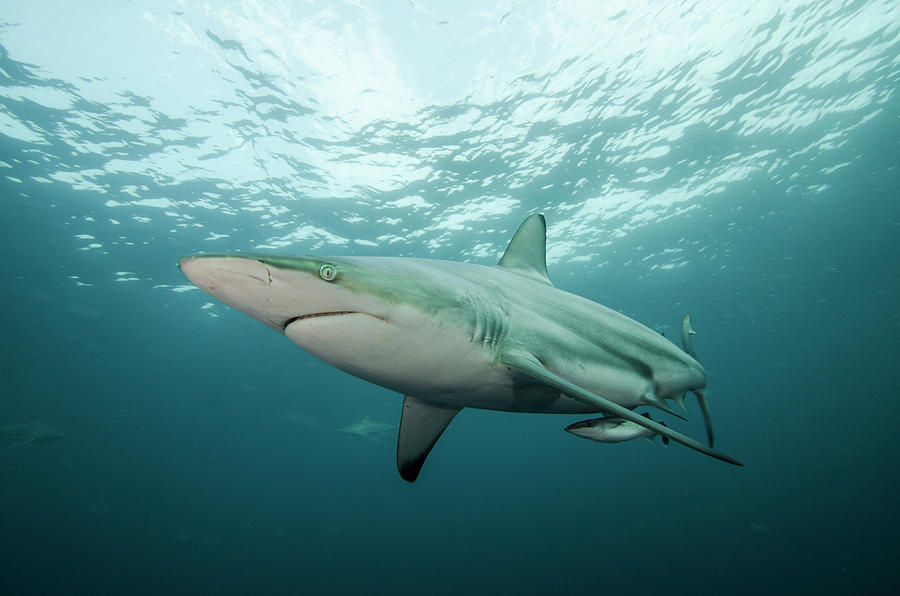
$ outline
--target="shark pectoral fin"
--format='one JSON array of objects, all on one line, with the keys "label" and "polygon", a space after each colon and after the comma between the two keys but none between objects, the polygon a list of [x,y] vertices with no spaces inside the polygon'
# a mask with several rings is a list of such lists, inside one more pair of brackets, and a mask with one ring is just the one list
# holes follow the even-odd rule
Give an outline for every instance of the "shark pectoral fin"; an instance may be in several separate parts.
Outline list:
[{"label": "shark pectoral fin", "polygon": [[398,437],[397,456],[397,467],[402,478],[410,483],[416,480],[429,453],[443,432],[461,408],[451,407],[428,403],[407,394],[404,399]]},{"label": "shark pectoral fin", "polygon": [[533,377],[544,383],[556,388],[580,402],[600,410],[607,414],[626,419],[695,450],[734,465],[743,466],[740,462],[729,456],[704,445],[696,440],[664,426],[603,397],[590,392],[568,381],[546,369],[534,355],[523,351],[515,351],[501,355],[500,363]]},{"label": "shark pectoral fin", "polygon": [[711,419],[705,394],[706,393],[702,390],[694,390],[693,392],[696,396],[700,406],[707,432],[709,446],[712,447],[714,443],[713,429]]}]

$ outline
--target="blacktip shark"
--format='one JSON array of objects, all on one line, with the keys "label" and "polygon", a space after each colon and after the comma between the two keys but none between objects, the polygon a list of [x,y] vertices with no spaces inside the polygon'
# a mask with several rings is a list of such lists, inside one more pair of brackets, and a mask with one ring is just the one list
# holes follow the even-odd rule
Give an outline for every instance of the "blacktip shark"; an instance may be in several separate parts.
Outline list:
[{"label": "blacktip shark", "polygon": [[396,430],[397,427],[394,425],[371,420],[369,416],[365,415],[362,421],[349,425],[338,430],[343,433],[360,436],[371,440],[375,440],[381,435]]},{"label": "blacktip shark", "polygon": [[540,213],[525,218],[496,266],[419,258],[282,256],[257,254],[202,254],[183,257],[178,264],[187,278],[201,290],[281,333],[305,351],[348,373],[404,395],[398,439],[397,466],[402,479],[415,482],[430,450],[459,411],[464,408],[537,413],[600,413],[629,421],[707,455],[738,466],[739,461],[632,410],[646,404],[674,414],[665,399],[681,400],[686,391],[703,392],[707,375],[699,362],[660,334],[614,310],[552,286],[546,267],[546,221]]},{"label": "blacktip shark", "polygon": [[12,448],[35,442],[47,442],[57,440],[65,437],[64,433],[48,425],[38,421],[34,421],[24,424],[9,425],[0,427],[0,437],[9,438],[18,441],[7,448]]}]

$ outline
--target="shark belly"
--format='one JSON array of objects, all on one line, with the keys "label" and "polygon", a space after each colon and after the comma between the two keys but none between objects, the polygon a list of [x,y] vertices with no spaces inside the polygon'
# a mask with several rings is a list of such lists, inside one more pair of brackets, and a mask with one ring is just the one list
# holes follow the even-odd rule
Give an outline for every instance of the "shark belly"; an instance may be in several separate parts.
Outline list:
[{"label": "shark belly", "polygon": [[[302,319],[288,324],[283,332],[295,344],[316,357],[352,375],[398,393],[415,396],[422,401],[451,407],[537,413],[593,413],[598,411],[562,394],[558,390],[533,381],[494,361],[492,354],[481,345],[472,341],[465,329],[438,318],[419,316],[414,312],[403,312],[389,320],[360,313],[350,313]],[[395,320],[416,320],[416,325],[400,325]]]}]

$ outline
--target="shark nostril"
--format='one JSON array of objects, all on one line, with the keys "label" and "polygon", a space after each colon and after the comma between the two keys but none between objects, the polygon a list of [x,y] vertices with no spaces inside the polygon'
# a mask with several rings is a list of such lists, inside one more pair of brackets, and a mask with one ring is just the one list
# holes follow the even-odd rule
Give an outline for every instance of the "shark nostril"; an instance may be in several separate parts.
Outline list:
[{"label": "shark nostril", "polygon": [[246,273],[247,276],[251,278],[259,281],[267,286],[271,285],[272,281],[272,277],[271,272],[267,266],[264,263],[263,265],[265,272],[265,277],[264,277],[250,273]]}]

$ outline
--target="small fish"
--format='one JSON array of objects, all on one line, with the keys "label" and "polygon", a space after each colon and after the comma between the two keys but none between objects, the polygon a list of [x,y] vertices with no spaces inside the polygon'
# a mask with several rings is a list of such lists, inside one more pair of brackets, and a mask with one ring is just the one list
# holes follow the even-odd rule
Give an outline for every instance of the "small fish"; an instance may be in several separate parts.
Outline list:
[{"label": "small fish", "polygon": [[[652,442],[658,434],[636,423],[617,417],[603,417],[577,422],[569,426],[565,430],[577,436],[605,443],[616,443],[631,440],[639,437],[643,437]],[[668,437],[662,436],[664,445],[668,445],[669,441]],[[642,413],[645,417],[652,420],[648,413]],[[662,426],[666,426],[663,422],[659,422]]]}]

